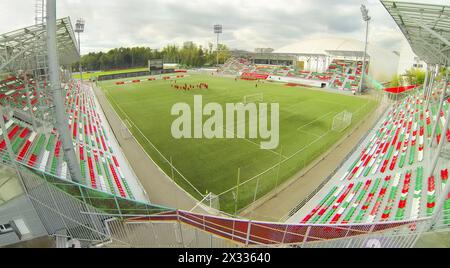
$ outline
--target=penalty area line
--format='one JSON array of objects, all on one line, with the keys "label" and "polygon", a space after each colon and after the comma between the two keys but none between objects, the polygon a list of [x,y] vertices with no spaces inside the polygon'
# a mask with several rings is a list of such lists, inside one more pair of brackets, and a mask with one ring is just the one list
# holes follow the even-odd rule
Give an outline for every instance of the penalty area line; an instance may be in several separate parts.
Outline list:
[{"label": "penalty area line", "polygon": [[305,127],[310,125],[315,122],[320,120],[320,119],[324,118],[330,114],[334,112],[333,111],[331,112],[330,112],[310,122],[297,128],[297,132],[298,131],[304,128]]},{"label": "penalty area line", "polygon": [[[111,94],[107,93],[110,97],[110,102],[114,103],[119,110],[123,113],[125,117],[127,117],[132,126],[137,129],[137,130],[147,142],[150,145],[154,148],[159,155],[163,157],[163,158],[167,163],[171,163],[169,161],[156,147],[143,133],[140,129],[128,115],[119,105]],[[139,143],[134,135],[133,136],[133,137],[139,146],[141,147],[144,152],[163,173],[168,179],[173,180],[162,168],[158,165],[144,148],[140,142]],[[185,177],[176,167],[172,165],[173,169],[180,175],[182,179],[192,187],[199,195],[203,197],[204,196],[190,181],[190,180]],[[179,186],[182,189],[187,192],[183,187]],[[119,119],[123,122],[124,121],[122,120],[119,115]],[[106,93],[105,96],[106,98]]]},{"label": "penalty area line", "polygon": [[[237,138],[240,139],[244,140],[250,143],[255,145],[260,148],[260,144],[259,144],[248,139],[244,137],[240,137],[236,134],[233,132],[228,130],[228,126],[223,126],[218,128],[226,131],[225,132],[235,135],[236,135]],[[269,151],[278,156],[280,156],[280,153],[270,149],[265,151]],[[281,156],[285,159],[289,158],[288,157],[284,155],[281,154]],[[243,124],[242,123],[242,122],[237,122],[238,126]],[[243,122],[245,123],[244,120]]]}]

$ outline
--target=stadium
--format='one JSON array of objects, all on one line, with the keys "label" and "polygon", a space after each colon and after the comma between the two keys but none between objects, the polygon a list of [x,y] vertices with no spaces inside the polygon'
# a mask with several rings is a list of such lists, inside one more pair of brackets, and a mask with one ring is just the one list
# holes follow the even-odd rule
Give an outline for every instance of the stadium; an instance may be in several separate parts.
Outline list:
[{"label": "stadium", "polygon": [[[450,229],[450,186],[447,182],[450,156],[450,97],[448,92],[450,53],[450,6],[389,0],[379,2],[406,39],[413,54],[426,65],[424,81],[390,87],[392,77],[398,75],[398,62],[403,56],[372,44],[345,37],[314,38],[285,45],[279,49],[231,50],[230,55],[217,65],[192,68],[171,62],[166,58],[146,58],[146,68],[83,73],[79,36],[84,30],[84,20],[72,21],[70,17],[58,18],[56,0],[36,0],[35,24],[0,34],[0,247],[72,247],[137,248],[141,247],[182,248],[363,248],[367,247],[408,248],[428,245],[430,236],[443,234],[443,245]],[[363,18],[368,27],[370,19],[363,5]],[[222,34],[222,26],[214,25],[214,34]],[[220,52],[217,40],[217,64]]]}]

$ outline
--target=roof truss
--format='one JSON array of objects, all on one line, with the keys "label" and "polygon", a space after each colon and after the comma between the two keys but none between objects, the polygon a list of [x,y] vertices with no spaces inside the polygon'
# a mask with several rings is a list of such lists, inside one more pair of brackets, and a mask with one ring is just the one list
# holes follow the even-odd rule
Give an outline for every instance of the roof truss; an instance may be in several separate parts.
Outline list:
[{"label": "roof truss", "polygon": [[411,46],[414,52],[422,59],[429,64],[450,65],[450,6],[434,5],[428,4],[410,3],[401,1],[381,0],[381,2],[397,24]]},{"label": "roof truss", "polygon": [[[30,68],[28,67],[36,65],[36,55],[46,55],[47,48],[45,40],[46,36],[46,29],[45,24],[39,24],[13,31],[8,33],[0,34],[0,72],[6,70],[11,71]],[[69,17],[57,20],[57,45],[60,63],[62,65],[69,65],[79,60],[78,46],[74,35],[72,25]]]}]

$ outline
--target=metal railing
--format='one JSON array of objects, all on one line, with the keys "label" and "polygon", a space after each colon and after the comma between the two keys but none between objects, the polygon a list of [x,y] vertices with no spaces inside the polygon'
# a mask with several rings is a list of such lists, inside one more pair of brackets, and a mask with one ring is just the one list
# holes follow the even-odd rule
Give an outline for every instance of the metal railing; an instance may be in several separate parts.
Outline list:
[{"label": "metal railing", "polygon": [[[183,211],[178,211],[160,215],[145,217],[139,217],[123,221],[112,219],[106,223],[112,240],[126,241],[130,247],[218,247],[222,246],[231,247],[354,247],[413,247],[419,237],[427,228],[430,218],[425,218],[414,221],[388,222],[369,224],[326,225],[322,224],[290,224],[262,222],[225,218],[195,214]],[[121,244],[110,244],[111,247],[125,246]]]}]

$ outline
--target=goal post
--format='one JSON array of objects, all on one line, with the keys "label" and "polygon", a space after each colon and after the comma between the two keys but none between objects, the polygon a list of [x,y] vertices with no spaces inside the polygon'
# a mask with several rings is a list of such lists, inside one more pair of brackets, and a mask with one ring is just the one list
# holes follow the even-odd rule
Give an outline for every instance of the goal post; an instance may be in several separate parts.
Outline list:
[{"label": "goal post", "polygon": [[256,93],[258,94],[245,95],[243,100],[244,104],[250,103],[263,102],[264,100],[264,94],[262,93]]},{"label": "goal post", "polygon": [[343,131],[351,125],[352,119],[353,114],[351,113],[346,110],[342,112],[341,112],[334,116],[331,129],[332,131],[341,132]]}]

